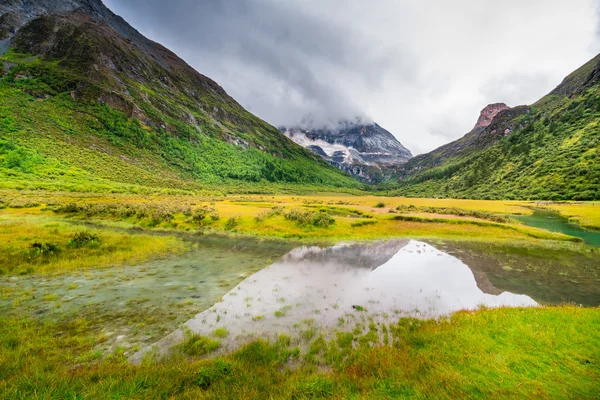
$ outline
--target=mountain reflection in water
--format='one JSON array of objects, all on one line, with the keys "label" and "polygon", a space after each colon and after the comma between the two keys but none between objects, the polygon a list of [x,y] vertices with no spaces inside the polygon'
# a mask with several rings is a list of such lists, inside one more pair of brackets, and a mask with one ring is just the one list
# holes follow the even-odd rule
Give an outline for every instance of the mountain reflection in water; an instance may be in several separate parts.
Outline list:
[{"label": "mountain reflection in water", "polygon": [[[280,333],[292,333],[299,329],[302,321],[325,331],[337,329],[341,319],[362,319],[366,316],[380,322],[393,322],[403,316],[426,318],[441,316],[463,309],[475,309],[481,306],[493,307],[504,306],[536,306],[537,302],[525,295],[501,292],[488,282],[478,284],[471,269],[457,258],[440,251],[428,244],[412,240],[396,240],[364,244],[339,244],[328,248],[304,247],[293,250],[272,265],[247,278],[224,296],[222,300],[186,323],[184,328],[201,335],[210,335],[215,329],[223,327],[230,331],[229,340],[235,340],[245,336],[267,336]],[[158,349],[165,349],[182,340],[183,332],[179,330],[158,343]]]}]

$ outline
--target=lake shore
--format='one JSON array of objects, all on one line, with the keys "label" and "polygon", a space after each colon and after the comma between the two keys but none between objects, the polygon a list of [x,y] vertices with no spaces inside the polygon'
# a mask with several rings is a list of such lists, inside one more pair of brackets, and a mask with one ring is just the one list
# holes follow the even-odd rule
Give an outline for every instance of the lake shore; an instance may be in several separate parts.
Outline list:
[{"label": "lake shore", "polygon": [[[544,308],[506,308],[457,313],[442,320],[425,320],[401,319],[387,326],[372,326],[361,334],[340,332],[334,339],[326,340],[317,336],[311,343],[308,356],[299,358],[299,343],[284,335],[270,342],[258,339],[234,352],[205,360],[206,348],[219,348],[219,337],[228,332],[217,332],[208,340],[191,339],[180,356],[165,362],[148,362],[135,367],[117,352],[106,360],[90,357],[98,338],[89,335],[86,324],[73,322],[67,326],[57,323],[40,325],[34,321],[16,317],[2,317],[0,328],[3,343],[0,354],[2,377],[0,381],[0,398],[6,399],[59,397],[196,398],[233,398],[260,399],[270,396],[276,398],[373,398],[432,397],[446,399],[461,397],[478,398],[595,398],[598,394],[600,343],[600,310],[565,306]],[[391,344],[373,345],[373,337],[387,334]]]},{"label": "lake shore", "polygon": [[[215,314],[214,329],[186,336],[165,361],[147,360],[137,367],[127,362],[133,353],[163,338],[202,311],[207,310],[236,285],[276,261],[294,247],[329,246],[341,242],[363,243],[404,238],[421,240],[471,266],[478,285],[490,293],[527,290],[533,276],[549,278],[534,294],[546,304],[563,304],[561,290],[592,288],[600,252],[576,238],[522,225],[512,216],[532,214],[532,204],[525,202],[389,198],[332,194],[316,196],[152,196],[38,192],[1,192],[5,207],[0,210],[0,255],[3,284],[0,323],[0,398],[90,397],[107,396],[142,398],[221,398],[226,397],[263,398],[267,395],[300,398],[346,398],[426,396],[441,398],[476,397],[566,398],[565,392],[582,397],[595,397],[600,376],[599,308],[564,305],[460,311],[440,317],[392,314],[381,321],[362,310],[348,310],[365,319],[346,326],[331,325],[325,330],[306,319],[289,322],[299,326],[279,334],[249,336],[234,346],[225,345],[238,334],[223,324],[228,318]],[[286,318],[285,304],[276,302],[275,319]],[[591,203],[578,213],[594,216],[599,207]],[[233,242],[229,251],[218,250],[221,242]],[[238,300],[251,304],[247,294]],[[367,300],[356,307],[369,309]]]}]

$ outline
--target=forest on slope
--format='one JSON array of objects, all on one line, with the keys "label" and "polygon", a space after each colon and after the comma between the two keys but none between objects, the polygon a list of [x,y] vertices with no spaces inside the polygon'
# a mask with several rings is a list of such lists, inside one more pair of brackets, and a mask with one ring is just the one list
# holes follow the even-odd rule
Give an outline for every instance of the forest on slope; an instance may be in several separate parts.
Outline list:
[{"label": "forest on slope", "polygon": [[[429,153],[415,157],[404,166],[399,177],[400,188],[392,191],[396,194],[417,197],[442,197],[486,199],[579,200],[600,200],[600,95],[600,55],[564,79],[555,90],[531,106],[520,106],[500,112],[488,127],[482,130],[474,130],[462,138]],[[398,184],[392,181],[392,188]]]}]

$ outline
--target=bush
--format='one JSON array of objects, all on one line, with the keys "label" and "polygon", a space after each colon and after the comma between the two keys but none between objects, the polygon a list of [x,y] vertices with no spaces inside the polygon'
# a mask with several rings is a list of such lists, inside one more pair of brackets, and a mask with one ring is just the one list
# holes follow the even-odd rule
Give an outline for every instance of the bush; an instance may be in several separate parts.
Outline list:
[{"label": "bush", "polygon": [[385,207],[385,203],[381,202],[378,203],[373,207],[378,208],[383,208]]},{"label": "bush", "polygon": [[61,251],[58,245],[53,243],[48,242],[44,243],[35,242],[31,246],[31,248],[29,252],[29,256],[32,257],[38,256],[45,257],[56,255]]},{"label": "bush", "polygon": [[324,212],[306,212],[298,210],[292,210],[284,214],[285,219],[292,221],[301,226],[306,226],[310,225],[321,228],[330,226],[335,224],[335,219],[331,217],[328,213]]},{"label": "bush", "polygon": [[313,215],[312,225],[316,227],[320,227],[323,228],[328,227],[334,224],[335,224],[335,219],[331,217],[326,213],[315,213],[314,217]]},{"label": "bush", "polygon": [[87,232],[79,232],[74,235],[68,242],[68,246],[72,248],[93,247],[97,247],[100,243],[100,239],[96,234]]},{"label": "bush", "polygon": [[238,217],[235,216],[228,219],[225,225],[225,229],[227,230],[231,230],[235,228],[238,225],[239,221],[239,217]]},{"label": "bush", "polygon": [[263,222],[265,220],[282,214],[283,210],[281,207],[274,207],[270,210],[266,211],[260,213],[254,217],[256,223],[259,224]]},{"label": "bush", "polygon": [[60,213],[74,214],[82,211],[82,208],[77,205],[78,204],[72,203],[70,203],[64,206],[60,207],[58,207],[55,211],[55,212]]},{"label": "bush", "polygon": [[204,225],[206,222],[206,220],[209,216],[214,222],[220,219],[218,212],[214,208],[206,206],[198,208],[193,211],[191,217],[191,221],[198,225]]},{"label": "bush", "polygon": [[211,339],[206,337],[195,334],[189,334],[187,339],[183,343],[179,345],[180,348],[183,353],[189,356],[202,356],[210,353],[218,349],[221,345],[220,341]]},{"label": "bush", "polygon": [[174,218],[174,214],[169,210],[163,207],[155,207],[149,211],[150,216],[152,225],[159,225],[162,221],[171,222]]}]

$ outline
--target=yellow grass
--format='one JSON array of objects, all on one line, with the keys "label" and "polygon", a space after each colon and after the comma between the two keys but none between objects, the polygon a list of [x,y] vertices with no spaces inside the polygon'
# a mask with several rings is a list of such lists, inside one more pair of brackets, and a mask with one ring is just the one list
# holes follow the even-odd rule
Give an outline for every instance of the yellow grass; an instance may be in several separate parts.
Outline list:
[{"label": "yellow grass", "polygon": [[[90,268],[104,268],[138,263],[161,256],[185,250],[183,242],[173,237],[164,236],[134,235],[106,230],[97,230],[62,222],[59,218],[39,215],[30,215],[32,210],[17,210],[13,213],[5,211],[0,214],[0,269],[5,273],[59,273]],[[97,235],[100,242],[92,246],[72,247],[69,242],[77,232],[89,232]],[[38,254],[33,246],[34,243],[44,244],[50,243],[58,247],[57,252],[49,255]]]},{"label": "yellow grass", "polygon": [[[377,203],[382,202],[386,205],[386,208],[395,207],[402,205],[412,205],[422,207],[433,207],[454,208],[512,214],[522,214],[527,215],[533,212],[526,207],[526,203],[519,201],[498,201],[476,200],[444,199],[412,198],[369,196],[358,196],[339,194],[326,194],[324,195],[300,196],[276,196],[272,199],[283,203],[322,202],[325,204],[347,203],[362,209],[367,209],[371,210]],[[245,196],[257,199],[263,198],[267,199],[272,197],[258,196]]]},{"label": "yellow grass", "polygon": [[[41,204],[36,208],[0,210],[0,215],[7,213],[14,215],[40,215],[57,216],[52,211],[44,209],[44,205],[56,206],[71,203],[82,205],[88,204],[141,205],[173,210],[174,219],[151,227],[160,229],[222,231],[260,236],[311,241],[362,240],[397,237],[431,238],[460,238],[490,240],[570,240],[567,236],[535,228],[528,227],[514,220],[502,223],[477,218],[454,215],[439,215],[433,211],[396,211],[398,206],[432,207],[436,209],[456,209],[483,212],[506,216],[531,214],[535,202],[440,199],[424,199],[354,195],[331,193],[308,195],[248,195],[210,196],[106,194],[91,194],[0,191],[0,196],[9,206],[13,200],[21,204]],[[287,212],[293,209],[316,212],[324,209],[335,218],[335,224],[327,228],[300,226],[278,214],[258,222],[255,217],[271,210],[275,207]],[[191,222],[189,217],[180,212],[184,209],[194,209],[207,205],[218,212],[220,219],[201,226]],[[121,219],[105,215],[95,215],[90,218],[129,227],[131,223],[145,225],[135,218]],[[396,215],[414,215],[422,220],[406,221],[392,220]],[[581,210],[592,216],[599,206],[580,205]],[[227,225],[230,218],[236,218],[237,224],[232,228]],[[72,218],[89,219],[82,215],[72,215]]]},{"label": "yellow grass", "polygon": [[600,230],[600,202],[590,202],[588,203],[566,203],[545,205],[544,207],[557,211],[562,215],[578,223],[585,228],[595,229]]}]

